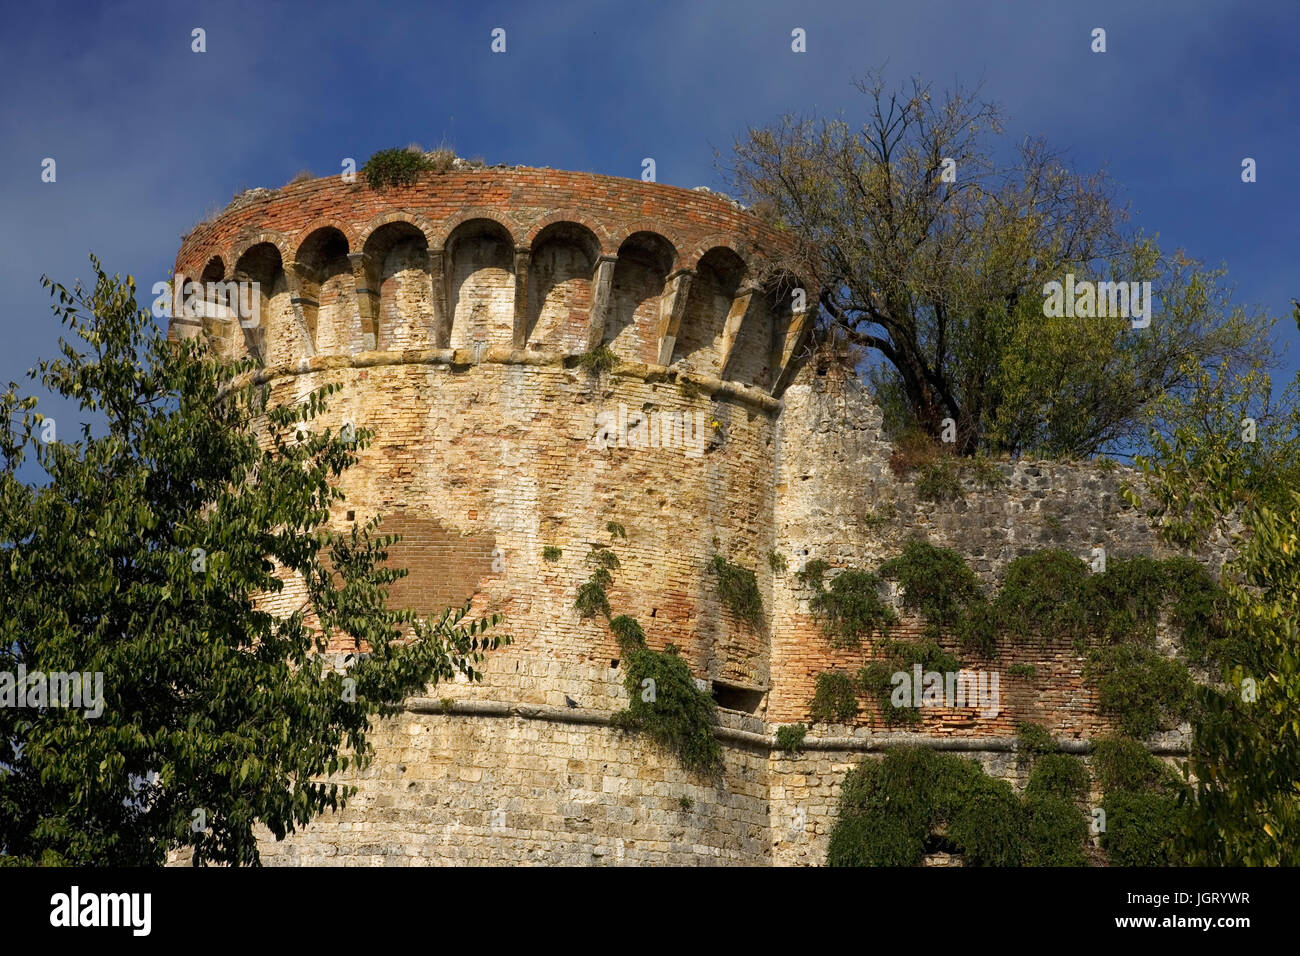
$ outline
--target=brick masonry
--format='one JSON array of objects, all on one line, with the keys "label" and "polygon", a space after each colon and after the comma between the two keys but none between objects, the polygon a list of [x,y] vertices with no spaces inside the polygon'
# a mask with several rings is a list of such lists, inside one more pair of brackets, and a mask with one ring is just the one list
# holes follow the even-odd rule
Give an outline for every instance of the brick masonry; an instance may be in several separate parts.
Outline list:
[{"label": "brick masonry", "polygon": [[[443,684],[375,728],[376,762],[348,779],[360,792],[348,807],[263,850],[268,864],[646,863],[821,864],[843,774],[893,738],[867,700],[853,727],[812,727],[806,752],[790,756],[772,748],[777,726],[804,721],[818,672],[857,669],[873,652],[830,649],[793,574],[801,557],[872,570],[916,533],[961,551],[990,588],[1013,556],[1046,546],[1162,554],[1146,522],[1117,493],[1125,474],[1076,463],[1007,462],[999,487],[967,486],[957,501],[928,503],[887,467],[891,450],[869,397],[797,361],[804,317],[791,309],[794,277],[775,283],[763,268],[789,241],[717,194],[555,170],[495,168],[424,175],[416,185],[381,192],[326,179],[248,196],[186,237],[175,266],[181,275],[259,281],[262,321],[257,329],[178,317],[173,335],[211,334],[229,354],[258,356],[276,399],[293,400],[329,382],[341,386],[321,424],[368,427],[376,438],[342,482],[347,497],[335,519],[384,517],[383,530],[404,536],[390,559],[411,571],[393,590],[394,601],[429,614],[472,598],[475,613],[502,612],[515,643],[491,655],[482,684]],[[723,703],[724,772],[716,781],[694,777],[646,741],[611,729],[607,718],[626,702],[616,644],[605,627],[579,618],[572,606],[590,544],[610,542],[607,521],[627,528],[609,596],[615,612],[635,615],[655,648],[674,642]],[[915,739],[967,751],[993,773],[1022,785],[1008,740],[1019,720],[1036,720],[1079,749],[1108,728],[1068,641],[1043,639],[971,668],[1034,664],[1033,679],[1003,675],[998,714],[927,710]],[[756,572],[765,615],[759,628],[737,621],[719,600],[710,561],[716,553]],[[698,443],[651,441],[646,421],[668,413],[704,424]],[[578,367],[573,357],[604,342],[620,364],[599,377]],[[597,415],[628,424],[626,447],[600,447]],[[276,600],[295,607],[302,593],[291,584]],[[1177,751],[1178,732],[1152,745]],[[786,557],[787,571],[772,570],[771,553]]]}]

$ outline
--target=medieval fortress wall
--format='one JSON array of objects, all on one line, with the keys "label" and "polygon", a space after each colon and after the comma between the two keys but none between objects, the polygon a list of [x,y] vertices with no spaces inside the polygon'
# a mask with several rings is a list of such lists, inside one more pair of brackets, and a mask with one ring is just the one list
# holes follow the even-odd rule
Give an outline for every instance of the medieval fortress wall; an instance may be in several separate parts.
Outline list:
[{"label": "medieval fortress wall", "polygon": [[[346,478],[339,521],[384,515],[384,529],[404,536],[392,559],[412,572],[393,590],[396,601],[428,613],[472,599],[475,612],[500,611],[515,642],[488,658],[483,684],[443,684],[376,728],[374,765],[349,779],[360,788],[350,807],[263,851],[267,863],[396,864],[519,863],[821,863],[843,773],[886,741],[906,737],[969,752],[994,773],[1018,780],[1010,743],[1017,720],[1033,720],[1079,745],[1108,728],[1068,641],[1021,645],[1001,663],[1034,663],[1033,678],[1003,677],[1000,712],[987,718],[938,707],[912,736],[874,729],[869,706],[853,727],[813,726],[802,754],[777,751],[771,737],[778,725],[805,721],[818,672],[860,667],[872,650],[832,650],[822,636],[794,571],[800,558],[871,569],[917,533],[961,551],[990,586],[1013,556],[1042,546],[1160,553],[1146,522],[1117,495],[1121,475],[1071,463],[1000,464],[1006,483],[935,504],[887,467],[891,451],[870,398],[799,359],[807,313],[797,310],[799,276],[769,276],[762,268],[789,240],[717,194],[586,174],[502,167],[423,175],[417,184],[383,190],[322,179],[248,194],[185,238],[175,267],[182,277],[258,283],[258,325],[177,314],[173,335],[209,334],[230,355],[256,355],[275,398],[292,399],[330,382],[340,385],[323,423],[371,428],[376,437]],[[635,615],[655,649],[673,642],[719,701],[727,770],[718,780],[690,774],[645,739],[612,729],[608,718],[626,702],[617,646],[603,621],[580,619],[573,606],[590,544],[610,542],[608,521],[626,528],[609,597],[614,612]],[[719,598],[713,555],[755,571],[765,613],[758,628],[737,620]],[[591,374],[575,360],[603,343],[619,358],[611,372]]]}]

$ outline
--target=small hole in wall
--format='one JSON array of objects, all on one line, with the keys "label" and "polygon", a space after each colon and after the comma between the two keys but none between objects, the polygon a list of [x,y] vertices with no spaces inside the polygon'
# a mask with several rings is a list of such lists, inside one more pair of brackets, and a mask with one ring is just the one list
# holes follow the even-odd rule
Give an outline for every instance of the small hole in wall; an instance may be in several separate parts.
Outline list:
[{"label": "small hole in wall", "polygon": [[715,680],[712,687],[712,695],[716,703],[722,708],[754,714],[761,703],[765,692],[757,689],[740,687],[719,682]]},{"label": "small hole in wall", "polygon": [[657,608],[653,609],[652,608],[652,612],[650,616],[653,618],[656,617],[657,612]]},{"label": "small hole in wall", "polygon": [[619,659],[611,659],[610,664],[610,668],[617,668],[619,665]]},{"label": "small hole in wall", "polygon": [[348,510],[346,513],[346,521],[355,521],[355,510]]}]

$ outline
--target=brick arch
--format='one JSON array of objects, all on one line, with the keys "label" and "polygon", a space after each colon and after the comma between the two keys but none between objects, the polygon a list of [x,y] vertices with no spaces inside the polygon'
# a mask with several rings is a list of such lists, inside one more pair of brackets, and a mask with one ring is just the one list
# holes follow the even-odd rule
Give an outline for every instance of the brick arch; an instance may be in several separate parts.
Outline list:
[{"label": "brick arch", "polygon": [[357,288],[350,255],[358,250],[353,237],[334,220],[317,220],[307,229],[297,234],[293,267],[298,288],[299,310],[315,351],[322,354],[350,354],[374,347],[364,339],[369,329],[361,316],[356,293]]},{"label": "brick arch", "polygon": [[533,234],[530,247],[524,339],[525,347],[571,354],[583,352],[590,334],[593,283],[602,252],[602,240],[582,223],[563,216]]},{"label": "brick arch", "polygon": [[343,237],[346,242],[349,253],[361,250],[355,232],[351,226],[341,220],[330,218],[311,221],[293,236],[291,259],[296,262],[302,262],[301,256],[304,245],[316,234],[332,229],[337,230]]},{"label": "brick arch", "polygon": [[698,258],[670,363],[685,362],[696,371],[714,378],[722,378],[727,349],[726,336],[729,315],[738,295],[746,288],[748,265],[731,244],[714,244]]},{"label": "brick arch", "polygon": [[609,309],[604,328],[604,343],[625,360],[657,364],[659,360],[661,314],[668,276],[676,271],[679,258],[676,248],[661,232],[649,229],[637,229],[629,234],[620,245],[612,279]]},{"label": "brick arch", "polygon": [[493,207],[474,207],[443,219],[436,227],[434,240],[431,240],[430,248],[436,250],[446,250],[456,232],[469,223],[479,220],[485,220],[496,224],[507,234],[513,247],[518,248],[523,245],[520,240],[520,231],[516,222],[499,208]]},{"label": "brick arch", "polygon": [[238,238],[230,249],[230,257],[229,261],[233,264],[238,262],[250,250],[256,246],[267,243],[275,247],[280,255],[281,262],[286,263],[293,260],[293,249],[288,236],[280,232],[272,230],[264,230]]},{"label": "brick arch", "polygon": [[358,231],[358,250],[363,249],[373,234],[383,226],[396,222],[404,222],[410,224],[423,233],[430,249],[435,247],[436,232],[434,226],[426,217],[412,210],[402,208],[377,215],[364,224]]},{"label": "brick arch", "polygon": [[[225,258],[219,254],[212,254],[208,258],[203,268],[199,273],[198,278],[200,282],[221,281],[225,279],[228,271]],[[218,267],[213,269],[214,264]]]},{"label": "brick arch", "polygon": [[530,248],[534,247],[542,233],[551,227],[563,223],[568,223],[586,230],[596,241],[596,256],[615,254],[617,246],[608,228],[601,222],[580,211],[566,208],[554,212],[536,220],[527,227],[523,244]]},{"label": "brick arch", "polygon": [[630,238],[639,233],[649,233],[660,237],[672,248],[674,258],[670,268],[670,273],[683,267],[681,252],[686,242],[681,232],[670,223],[654,219],[638,219],[620,221],[618,249]]},{"label": "brick arch", "polygon": [[510,346],[514,343],[517,281],[515,234],[495,216],[463,215],[458,223],[446,236],[444,252],[450,325],[449,347],[467,348],[479,343]]},{"label": "brick arch", "polygon": [[723,248],[730,250],[741,260],[745,267],[744,274],[741,280],[741,285],[754,282],[753,265],[756,257],[752,244],[725,233],[719,233],[707,237],[693,244],[680,257],[681,267],[698,271],[701,260],[714,249]]},{"label": "brick arch", "polygon": [[375,333],[375,348],[382,350],[424,349],[433,347],[435,339],[432,277],[428,249],[428,237],[418,224],[405,217],[383,217],[389,220],[376,226],[365,238],[361,263],[365,286],[357,292],[357,304],[362,313],[363,325]]},{"label": "brick arch", "polygon": [[298,357],[310,348],[310,339],[304,332],[290,306],[284,254],[280,246],[269,238],[258,238],[245,246],[232,264],[231,273],[236,279],[254,281],[259,284],[259,325],[254,329],[244,331],[248,354],[270,365]]},{"label": "brick arch", "polygon": [[220,356],[227,358],[244,358],[241,347],[243,340],[239,324],[230,313],[230,307],[234,304],[224,283],[230,270],[221,254],[212,253],[208,256],[202,268],[186,279],[186,284],[197,281],[201,326],[203,335]]}]

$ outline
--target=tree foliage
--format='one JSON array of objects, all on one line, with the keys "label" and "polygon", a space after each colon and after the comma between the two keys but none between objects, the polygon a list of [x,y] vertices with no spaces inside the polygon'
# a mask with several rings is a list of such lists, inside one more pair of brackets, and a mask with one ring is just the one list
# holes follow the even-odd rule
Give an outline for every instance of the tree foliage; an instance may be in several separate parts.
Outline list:
[{"label": "tree foliage", "polygon": [[[909,91],[888,91],[877,75],[856,84],[866,98],[866,120],[859,127],[842,118],[787,116],[772,126],[752,129],[735,144],[730,175],[740,196],[797,240],[798,252],[775,265],[820,290],[812,345],[856,367],[871,386],[896,437],[916,429],[938,441],[946,418],[956,423],[955,449],[966,456],[978,452],[1080,456],[1143,440],[1150,425],[1168,430],[1183,419],[1181,403],[1159,401],[1191,392],[1194,370],[1226,362],[1236,369],[1267,361],[1269,318],[1233,306],[1222,270],[1208,270],[1179,252],[1167,256],[1152,239],[1129,230],[1113,184],[1104,173],[1078,174],[1042,141],[1029,138],[1009,149],[996,139],[1004,132],[1001,109],[959,88],[941,99],[918,80]],[[1045,318],[1043,284],[1064,281],[1067,273],[1092,281],[1151,282],[1154,301],[1149,327],[1135,330],[1125,318]]]},{"label": "tree foliage", "polygon": [[[347,800],[350,791],[327,776],[370,760],[369,718],[393,711],[404,697],[460,673],[478,680],[475,664],[507,638],[490,633],[498,618],[467,619],[468,606],[427,619],[388,606],[388,587],[406,572],[385,564],[394,537],[376,535],[377,520],[339,530],[330,511],[344,498],[336,483],[372,436],[311,427],[333,388],[318,389],[297,404],[269,407],[265,389],[234,378],[250,366],[220,363],[196,340],[168,342],[136,302],[134,281],[108,276],[92,256],[96,281],[89,290],[46,282],[72,339],[61,340],[61,358],[42,362],[30,373],[52,392],[77,402],[87,422],[75,436],[62,420],[54,432],[14,382],[0,396],[0,672],[102,674],[102,714],[66,707],[0,707],[0,855],[8,861],[74,865],[159,865],[172,849],[190,847],[195,863],[256,864],[256,826],[279,838]],[[329,666],[324,653],[332,638],[343,638],[355,651],[345,669]],[[24,460],[44,471],[39,482],[19,477]]]},{"label": "tree foliage", "polygon": [[[1154,454],[1139,461],[1149,478],[1144,502],[1172,541],[1199,541],[1216,534],[1233,545],[1223,645],[1229,650],[1217,685],[1197,688],[1198,708],[1190,766],[1195,782],[1195,804],[1184,833],[1189,861],[1203,865],[1300,865],[1300,490],[1300,406],[1295,402],[1300,376],[1267,417],[1255,410],[1268,396],[1267,381],[1204,376],[1196,398],[1197,417],[1167,439],[1156,439]],[[1257,440],[1247,442],[1242,419],[1259,415]],[[1294,315],[1300,325],[1299,302]]]}]

